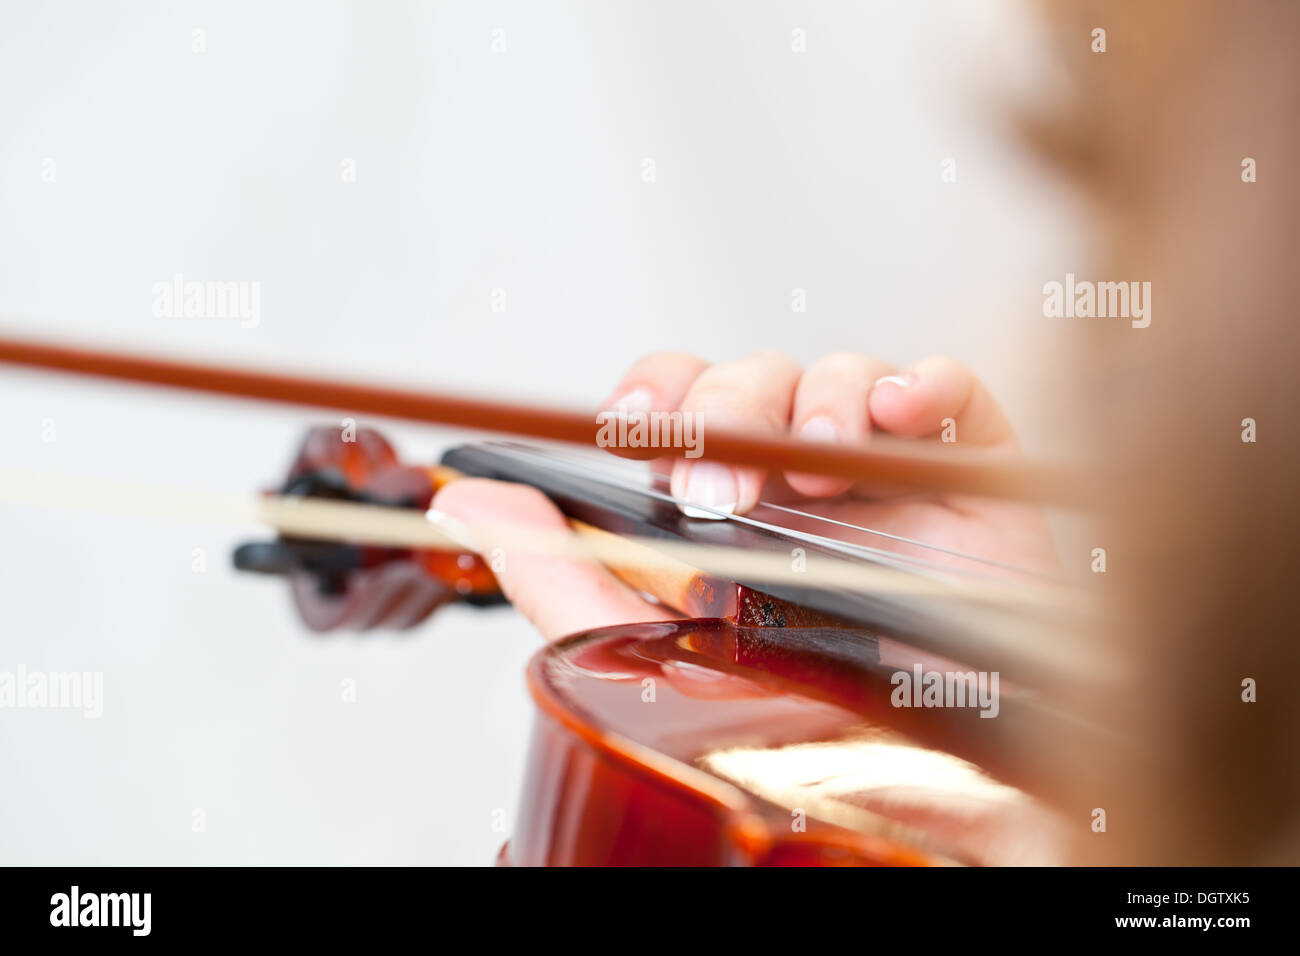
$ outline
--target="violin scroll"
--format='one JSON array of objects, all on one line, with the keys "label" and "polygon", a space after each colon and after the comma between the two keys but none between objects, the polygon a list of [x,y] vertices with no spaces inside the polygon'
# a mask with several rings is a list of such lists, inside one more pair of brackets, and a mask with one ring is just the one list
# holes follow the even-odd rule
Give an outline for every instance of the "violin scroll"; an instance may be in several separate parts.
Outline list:
[{"label": "violin scroll", "polygon": [[[286,577],[303,623],[315,631],[387,629],[407,629],[421,622],[441,605],[458,600],[482,606],[504,602],[491,569],[475,554],[382,547],[357,543],[311,540],[282,535],[273,541],[246,543],[235,550],[232,560],[236,569]],[[354,434],[324,426],[309,429],[278,493],[426,511],[435,493],[450,477],[446,469],[402,465],[391,445],[373,428],[357,428]]]}]

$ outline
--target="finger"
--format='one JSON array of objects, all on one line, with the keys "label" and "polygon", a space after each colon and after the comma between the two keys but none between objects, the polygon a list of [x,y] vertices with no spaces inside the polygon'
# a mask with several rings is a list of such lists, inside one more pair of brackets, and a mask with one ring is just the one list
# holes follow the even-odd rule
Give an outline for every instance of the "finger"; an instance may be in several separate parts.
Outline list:
[{"label": "finger", "polygon": [[[653,412],[672,412],[676,410],[692,384],[709,365],[708,361],[689,353],[670,351],[648,353],[632,365],[601,407],[602,412],[616,412],[630,416],[644,415]],[[651,470],[666,475],[670,472],[671,461],[639,447],[623,447],[616,444],[602,445],[618,457],[655,460]]]},{"label": "finger", "polygon": [[683,352],[661,351],[647,354],[635,362],[623,376],[602,407],[608,409],[626,407],[631,411],[676,410],[692,384],[710,364],[698,356]]},{"label": "finger", "polygon": [[[635,594],[601,566],[576,559],[552,557],[523,550],[506,550],[502,553],[486,555],[508,600],[536,626],[547,640],[602,626],[672,619],[672,615]],[[537,490],[526,486],[483,479],[465,478],[446,485],[433,497],[432,508],[467,525],[497,526],[506,524],[549,530],[566,530],[568,522],[554,504]]]},{"label": "finger", "polygon": [[[868,400],[872,385],[877,379],[895,372],[893,364],[869,356],[851,353],[837,353],[818,359],[804,373],[796,389],[791,424],[791,435],[797,439],[838,444],[861,444],[869,439],[871,428]],[[790,472],[784,477],[792,489],[805,496],[828,497],[844,493],[853,485],[853,479]]]},{"label": "finger", "polygon": [[[775,352],[766,352],[740,360],[714,365],[699,375],[681,402],[681,412],[695,416],[697,434],[702,432],[704,453],[707,457],[709,431],[714,429],[782,436],[787,434],[794,393],[801,371],[796,361]],[[673,466],[670,486],[674,497],[703,506],[704,511],[683,506],[684,513],[696,517],[718,517],[718,513],[745,513],[758,502],[766,474],[763,469],[735,467],[705,460],[680,460]]]},{"label": "finger", "polygon": [[930,357],[919,362],[902,375],[888,375],[876,381],[869,397],[870,414],[874,425],[883,431],[904,437],[941,437],[945,440],[980,446],[1014,445],[1014,434],[1009,421],[987,388],[964,366],[948,357]]}]

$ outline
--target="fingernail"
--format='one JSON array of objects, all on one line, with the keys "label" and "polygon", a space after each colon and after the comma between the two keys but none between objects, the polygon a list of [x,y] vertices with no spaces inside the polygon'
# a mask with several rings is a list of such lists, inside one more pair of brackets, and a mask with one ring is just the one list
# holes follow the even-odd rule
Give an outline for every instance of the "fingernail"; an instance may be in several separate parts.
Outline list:
[{"label": "fingernail", "polygon": [[[677,465],[677,469],[689,469],[685,477],[686,487],[680,497],[686,500],[677,502],[679,508],[687,517],[721,520],[727,515],[734,513],[738,503],[738,491],[735,475],[731,468],[714,462],[705,461]],[[681,480],[675,473],[674,486],[680,486]]]},{"label": "fingernail", "polygon": [[803,424],[799,431],[800,438],[810,441],[826,443],[835,443],[839,441],[841,431],[835,421],[827,416],[816,416]]},{"label": "fingernail", "polygon": [[616,412],[631,413],[643,413],[651,411],[653,407],[653,396],[649,389],[642,387],[636,387],[623,394],[608,405],[609,409]]},{"label": "fingernail", "polygon": [[894,384],[905,389],[915,383],[915,377],[911,375],[889,375],[877,379],[873,386],[873,389],[885,384]]}]

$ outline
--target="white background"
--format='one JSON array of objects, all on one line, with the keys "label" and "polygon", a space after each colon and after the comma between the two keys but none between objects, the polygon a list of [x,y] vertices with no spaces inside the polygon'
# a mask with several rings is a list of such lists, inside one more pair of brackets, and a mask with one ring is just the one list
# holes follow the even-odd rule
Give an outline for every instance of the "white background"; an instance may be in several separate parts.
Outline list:
[{"label": "white background", "polygon": [[[75,336],[135,348],[595,407],[630,360],[654,348],[685,348],[719,360],[774,347],[807,361],[828,350],[869,351],[904,363],[941,351],[974,365],[1002,397],[1034,450],[1051,450],[1050,384],[1060,371],[1041,359],[1041,284],[1075,268],[1069,201],[1002,135],[1011,103],[1055,82],[1025,7],[961,3],[4,3],[0,11],[0,324],[27,334]],[[530,712],[521,670],[538,639],[516,614],[449,609],[414,633],[314,636],[304,632],[277,582],[233,575],[228,550],[258,529],[20,507],[0,501],[0,670],[103,671],[104,716],[0,709],[0,862],[59,864],[236,863],[490,863],[505,834],[492,831],[494,812],[514,817]],[[278,482],[302,429],[319,415],[0,370],[0,465],[248,492]],[[192,279],[261,281],[262,323],[153,317],[151,286],[178,273]],[[388,425],[406,458],[430,461],[455,435]],[[792,289],[806,289],[807,313],[791,313]],[[941,183],[940,163],[955,158],[958,182]],[[358,702],[341,703],[341,680],[356,681]],[[792,53],[792,30],[806,30],[807,53]],[[191,571],[193,548],[209,555],[205,574]],[[492,289],[506,290],[507,311],[491,311]],[[506,52],[492,53],[493,28],[504,29]],[[206,30],[206,53],[193,52],[193,29]],[[341,182],[343,160],[355,161],[356,183]],[[206,812],[207,831],[192,832],[194,809]],[[654,159],[657,181],[642,182],[644,159]]]}]

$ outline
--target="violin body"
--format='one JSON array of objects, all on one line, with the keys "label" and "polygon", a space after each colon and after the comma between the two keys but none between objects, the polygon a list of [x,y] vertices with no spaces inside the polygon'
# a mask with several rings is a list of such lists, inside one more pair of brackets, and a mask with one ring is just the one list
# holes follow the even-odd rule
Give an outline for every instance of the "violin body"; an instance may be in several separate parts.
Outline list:
[{"label": "violin body", "polygon": [[992,777],[954,751],[963,735],[943,720],[921,720],[904,729],[890,700],[891,646],[862,633],[845,648],[842,633],[820,629],[743,627],[723,620],[693,620],[602,629],[557,642],[538,652],[528,670],[528,686],[538,709],[515,833],[499,860],[512,865],[913,865],[1050,863],[1062,845],[1059,819],[1027,793]]},{"label": "violin body", "polygon": [[703,769],[700,762],[731,747],[779,746],[834,735],[853,726],[852,715],[832,706],[791,696],[730,671],[697,661],[705,656],[687,649],[694,644],[735,643],[740,632],[726,621],[687,621],[600,630],[563,641],[539,651],[528,669],[529,688],[538,707],[515,834],[502,852],[499,862],[515,865],[838,865],[928,863],[935,858],[886,836],[863,833],[810,816],[805,808],[787,808]]}]

